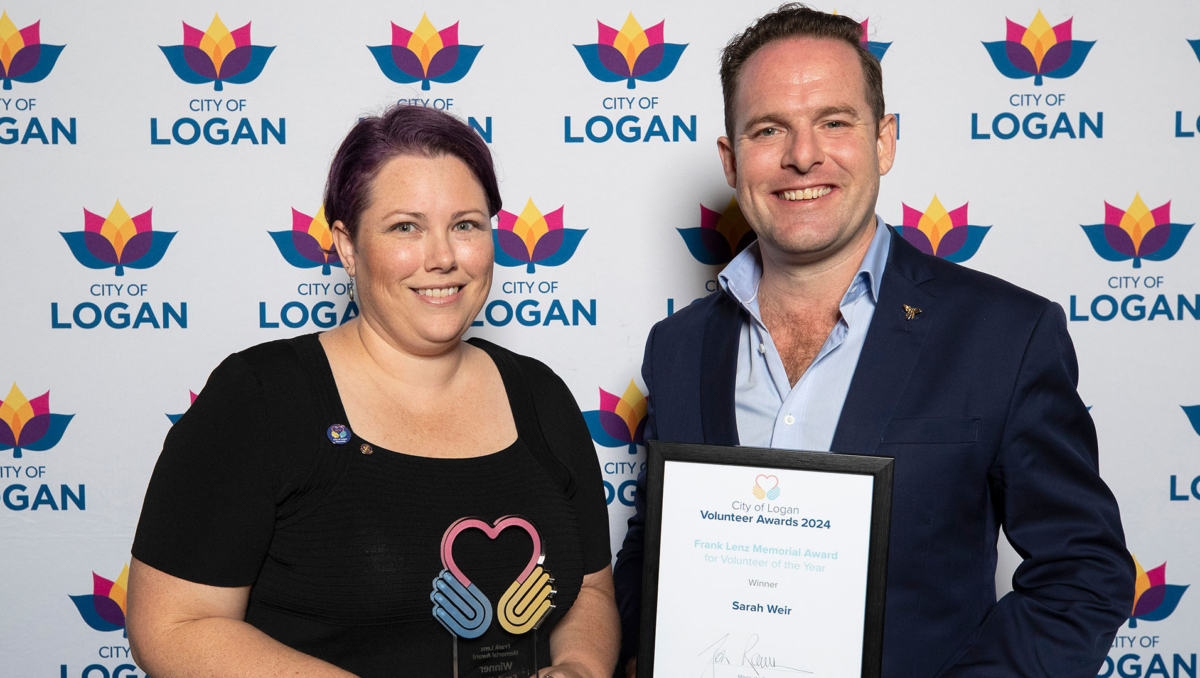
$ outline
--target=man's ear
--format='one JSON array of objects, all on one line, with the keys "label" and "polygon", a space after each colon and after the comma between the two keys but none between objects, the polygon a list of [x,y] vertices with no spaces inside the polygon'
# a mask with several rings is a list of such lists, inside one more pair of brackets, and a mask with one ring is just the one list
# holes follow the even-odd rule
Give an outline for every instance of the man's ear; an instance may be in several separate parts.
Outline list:
[{"label": "man's ear", "polygon": [[718,150],[721,158],[722,166],[728,185],[732,188],[736,189],[737,185],[737,175],[736,162],[733,144],[728,137],[723,136],[717,139]]},{"label": "man's ear", "polygon": [[341,220],[336,220],[331,227],[331,231],[334,245],[338,253],[339,259],[342,263],[344,268],[351,277],[355,277],[355,253],[353,240],[347,230],[344,224]]},{"label": "man's ear", "polygon": [[886,114],[880,121],[877,142],[877,151],[880,175],[887,175],[894,163],[897,141],[896,135],[897,129],[897,120],[893,114]]}]

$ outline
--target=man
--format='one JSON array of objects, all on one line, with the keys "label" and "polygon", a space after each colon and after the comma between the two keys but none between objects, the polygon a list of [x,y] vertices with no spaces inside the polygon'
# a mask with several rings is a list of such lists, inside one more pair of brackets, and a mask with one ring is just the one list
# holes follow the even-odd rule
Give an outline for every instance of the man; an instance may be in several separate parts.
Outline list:
[{"label": "man", "polygon": [[[642,373],[651,397],[646,439],[881,455],[895,459],[883,658],[884,676],[1094,676],[1132,603],[1134,567],[1125,546],[1116,501],[1099,476],[1095,426],[1076,392],[1077,365],[1060,306],[1004,282],[922,253],[891,231],[875,213],[880,178],[894,163],[896,120],[884,112],[880,63],[859,46],[861,27],[850,19],[787,4],[761,19],[725,47],[721,66],[727,136],[717,141],[725,175],[758,239],[720,273],[721,290],[655,325],[647,341]],[[637,510],[617,561],[615,577],[625,636],[625,657],[634,656],[639,623],[645,475],[638,485]],[[995,601],[996,534],[1001,526],[1023,561],[1013,577],[1013,592]]]}]

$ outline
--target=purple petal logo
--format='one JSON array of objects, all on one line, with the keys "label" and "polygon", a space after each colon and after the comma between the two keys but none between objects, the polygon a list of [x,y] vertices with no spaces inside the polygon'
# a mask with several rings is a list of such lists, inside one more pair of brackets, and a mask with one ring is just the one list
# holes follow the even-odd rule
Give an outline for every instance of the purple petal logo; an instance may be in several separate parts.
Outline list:
[{"label": "purple petal logo", "polygon": [[870,41],[868,37],[868,23],[869,19],[865,19],[861,22],[862,30],[861,47],[876,57],[876,59],[881,61],[892,42],[882,42]]},{"label": "purple petal logo", "polygon": [[40,43],[40,21],[18,30],[5,11],[0,16],[0,79],[3,83],[3,90],[12,90],[12,81],[24,83],[34,83],[42,80],[49,75],[65,45],[52,45]]},{"label": "purple petal logo", "polygon": [[151,220],[152,208],[135,217],[130,217],[118,200],[107,219],[84,209],[84,230],[79,232],[60,232],[76,259],[87,268],[98,269],[115,268],[115,276],[123,276],[125,267],[136,269],[145,269],[154,266],[162,259],[176,232],[153,231]]},{"label": "purple petal logo", "polygon": [[0,402],[0,451],[13,450],[13,458],[22,458],[23,450],[38,451],[47,451],[59,443],[69,423],[74,415],[52,414],[49,407],[49,391],[29,401],[14,383],[6,398]]},{"label": "purple petal logo", "polygon": [[983,43],[999,72],[1008,78],[1019,79],[1033,77],[1035,86],[1042,86],[1044,77],[1061,79],[1075,74],[1082,65],[1095,41],[1072,40],[1072,17],[1052,28],[1039,9],[1034,19],[1027,28],[1007,19],[1007,40]]},{"label": "purple petal logo", "polygon": [[[177,414],[165,414],[173,426],[182,417],[184,413]],[[196,400],[197,396],[194,392],[189,391],[190,397],[189,405]]]},{"label": "purple petal logo", "polygon": [[246,84],[259,77],[275,47],[251,45],[250,22],[231,32],[223,23],[217,14],[207,31],[202,31],[183,22],[184,45],[160,46],[172,69],[179,78],[190,84],[204,84],[212,82],[216,91],[223,91],[223,83]]},{"label": "purple petal logo", "polygon": [[420,81],[422,91],[430,90],[430,81],[446,84],[459,81],[468,73],[482,46],[458,44],[458,22],[439,32],[424,13],[414,32],[392,23],[392,44],[368,47],[386,77],[396,83],[409,84]]},{"label": "purple petal logo", "polygon": [[290,264],[299,268],[311,268],[320,267],[322,274],[327,276],[331,274],[331,267],[343,267],[333,243],[332,232],[324,214],[322,205],[315,216],[311,217],[293,208],[292,213],[293,228],[289,231],[268,232],[274,241],[284,259]]},{"label": "purple petal logo", "polygon": [[1123,211],[1105,202],[1105,220],[1103,224],[1081,225],[1097,254],[1108,261],[1120,262],[1132,259],[1134,268],[1140,268],[1142,259],[1161,261],[1168,259],[1177,253],[1194,224],[1184,224],[1172,223],[1170,219],[1170,201],[1153,210],[1149,209],[1137,193],[1129,209]]},{"label": "purple petal logo", "polygon": [[726,264],[756,239],[756,235],[751,229],[739,207],[736,198],[732,198],[723,212],[716,212],[700,204],[701,216],[699,228],[675,229],[680,233],[692,256],[702,264],[722,266]]},{"label": "purple petal logo", "polygon": [[116,581],[112,581],[93,573],[93,594],[89,595],[69,596],[86,623],[95,630],[105,632],[121,630],[123,636],[127,637],[125,622],[126,602],[128,583],[128,567],[126,563]]},{"label": "purple petal logo", "polygon": [[904,239],[925,253],[957,263],[961,263],[969,259],[975,254],[991,226],[969,225],[967,215],[968,207],[967,203],[948,213],[935,194],[927,209],[922,212],[902,203],[903,211],[903,224],[896,228]]},{"label": "purple petal logo", "polygon": [[563,225],[563,206],[544,216],[530,198],[521,214],[516,215],[501,209],[498,215],[498,226],[493,232],[496,264],[507,267],[525,266],[527,273],[535,273],[535,265],[550,266],[560,266],[572,257],[587,229],[566,229]]},{"label": "purple petal logo", "polygon": [[645,445],[643,437],[648,411],[648,400],[642,393],[632,379],[624,394],[619,397],[600,388],[600,410],[582,412],[594,442],[606,447],[620,447],[627,446],[629,454],[637,454],[637,445]]},{"label": "purple petal logo", "polygon": [[1184,412],[1196,433],[1200,435],[1200,405],[1195,405],[1191,406],[1181,406]]},{"label": "purple petal logo", "polygon": [[631,12],[619,31],[598,21],[598,43],[575,46],[589,72],[597,79],[604,82],[615,82],[626,81],[628,89],[635,89],[636,81],[655,82],[663,80],[673,72],[687,44],[664,43],[664,21],[644,31]]},{"label": "purple petal logo", "polygon": [[1136,571],[1135,590],[1135,599],[1129,621],[1129,628],[1136,628],[1139,621],[1147,622],[1164,620],[1174,612],[1189,585],[1170,585],[1165,582],[1165,563],[1149,571],[1144,570],[1134,555]]}]

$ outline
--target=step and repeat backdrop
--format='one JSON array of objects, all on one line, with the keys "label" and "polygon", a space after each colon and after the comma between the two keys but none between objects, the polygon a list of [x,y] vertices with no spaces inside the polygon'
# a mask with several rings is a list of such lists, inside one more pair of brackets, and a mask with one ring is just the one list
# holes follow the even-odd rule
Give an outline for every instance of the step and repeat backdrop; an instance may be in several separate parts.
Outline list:
[{"label": "step and repeat backdrop", "polygon": [[[721,46],[774,2],[434,3],[55,3],[18,0],[0,6],[0,235],[0,639],[2,675],[26,678],[117,678],[143,675],[130,657],[123,622],[129,550],[145,487],[166,433],[226,354],[268,340],[332,328],[356,316],[321,206],[323,183],[333,150],[356,119],[399,102],[451,111],[480,132],[495,154],[505,206],[494,227],[531,236],[497,239],[495,285],[472,333],[545,361],[566,380],[587,419],[604,472],[615,555],[632,509],[634,481],[644,462],[645,389],[638,374],[644,339],[652,324],[711,291],[748,228],[720,171],[715,141],[724,128],[716,62]],[[938,256],[1008,279],[1062,304],[1080,358],[1080,389],[1099,430],[1101,471],[1121,503],[1128,545],[1139,565],[1136,601],[1100,676],[1197,676],[1200,640],[1200,523],[1200,237],[1190,233],[1200,214],[1200,4],[1187,0],[1149,2],[1017,0],[975,5],[929,0],[819,3],[863,22],[863,42],[883,62],[888,111],[900,118],[897,165],[883,181],[878,210],[904,237]],[[1017,557],[1003,542],[997,593],[1004,594]]]}]

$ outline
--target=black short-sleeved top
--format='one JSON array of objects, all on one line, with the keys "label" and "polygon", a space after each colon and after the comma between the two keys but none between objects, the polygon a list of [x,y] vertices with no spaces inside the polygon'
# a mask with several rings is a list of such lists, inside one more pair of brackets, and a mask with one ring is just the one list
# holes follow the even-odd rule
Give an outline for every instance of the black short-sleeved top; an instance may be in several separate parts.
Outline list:
[{"label": "black short-sleeved top", "polygon": [[[132,550],[134,558],[184,580],[217,586],[252,586],[245,620],[284,644],[363,676],[451,676],[452,635],[432,617],[431,585],[443,568],[440,549],[445,530],[457,519],[476,516],[489,523],[511,513],[527,517],[537,528],[545,553],[544,567],[554,578],[556,608],[538,630],[539,660],[547,666],[549,632],[574,603],[584,574],[602,570],[610,561],[607,509],[597,456],[582,416],[567,386],[544,364],[475,338],[470,342],[490,355],[501,375],[519,435],[515,444],[486,456],[463,459],[430,458],[381,449],[353,434],[324,351],[315,334],[258,345],[223,360],[186,414],[171,428],[149,485]],[[465,530],[452,546],[454,561],[494,605],[529,561],[533,541],[524,531],[507,528],[492,541],[480,530]],[[337,423],[351,429],[349,444],[333,444],[326,431]]]}]

